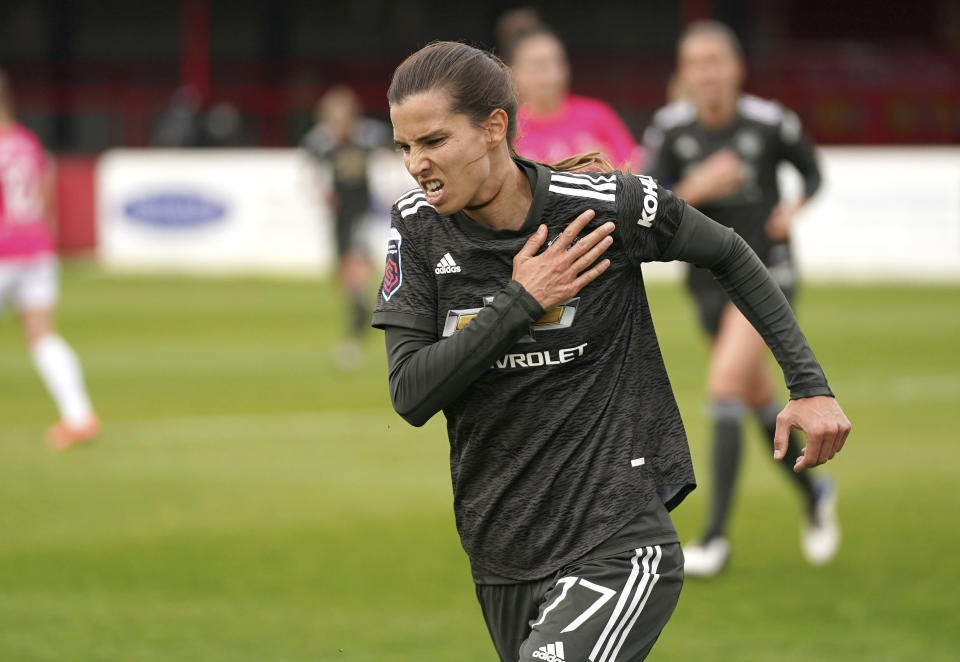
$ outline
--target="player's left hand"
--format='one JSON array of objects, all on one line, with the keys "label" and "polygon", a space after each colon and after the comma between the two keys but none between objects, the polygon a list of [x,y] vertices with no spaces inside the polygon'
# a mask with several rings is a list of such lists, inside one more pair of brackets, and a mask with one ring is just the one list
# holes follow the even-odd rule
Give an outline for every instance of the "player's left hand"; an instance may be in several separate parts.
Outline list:
[{"label": "player's left hand", "polygon": [[850,422],[834,398],[829,396],[816,396],[791,400],[778,416],[774,441],[774,459],[778,461],[783,459],[787,449],[790,431],[795,428],[803,431],[806,437],[806,446],[797,458],[793,471],[798,472],[822,464],[832,459],[843,447],[852,427]]},{"label": "player's left hand", "polygon": [[802,205],[799,203],[779,203],[774,208],[770,216],[765,225],[765,230],[768,238],[775,242],[784,242],[788,240],[790,235],[791,229],[796,216]]}]

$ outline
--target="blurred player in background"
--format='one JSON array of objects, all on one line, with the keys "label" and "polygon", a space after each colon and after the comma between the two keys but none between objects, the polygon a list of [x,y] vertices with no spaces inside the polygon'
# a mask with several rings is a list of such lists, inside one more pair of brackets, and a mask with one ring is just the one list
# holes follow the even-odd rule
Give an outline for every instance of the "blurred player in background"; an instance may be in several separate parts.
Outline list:
[{"label": "blurred player in background", "polygon": [[48,223],[52,215],[52,178],[43,147],[35,135],[15,121],[12,92],[5,74],[0,70],[0,311],[11,301],[17,309],[36,369],[58,408],[61,420],[48,431],[48,439],[54,448],[63,449],[75,444],[93,440],[100,431],[100,423],[93,410],[84,383],[81,366],[73,350],[56,332],[53,325],[53,311],[58,295],[58,262],[55,255],[53,238]]},{"label": "blurred player in background", "polygon": [[602,101],[570,93],[570,69],[565,48],[557,35],[546,26],[538,26],[514,36],[505,45],[505,54],[511,67],[520,101],[518,134],[516,148],[519,155],[545,163],[554,163],[578,153],[598,151],[617,168],[625,170],[638,168],[639,152],[633,137],[613,108]]},{"label": "blurred player in background", "polygon": [[516,156],[517,102],[508,68],[495,56],[457,42],[436,42],[411,55],[396,70],[388,92],[395,142],[418,185],[395,203],[382,288],[372,323],[385,331],[391,398],[396,411],[418,427],[442,409],[448,429],[456,524],[469,559],[482,611],[501,661],[644,660],[676,606],[683,579],[683,555],[669,513],[695,486],[688,445],[647,305],[641,267],[645,262],[683,260],[709,266],[774,349],[794,398],[781,415],[776,457],[782,457],[790,424],[808,431],[806,450],[790,468],[798,472],[834,457],[850,429],[783,295],[753,251],[738,235],[708,218],[648,178],[615,172],[594,153],[577,155],[548,167]]},{"label": "blurred player in background", "polygon": [[[821,177],[813,147],[795,114],[777,103],[744,94],[741,90],[745,74],[739,41],[728,27],[712,20],[692,24],[679,39],[677,89],[687,96],[658,111],[644,137],[651,159],[647,172],[713,219],[736,230],[758,254],[789,300],[794,294],[796,278],[789,242],[791,227],[799,209],[819,189]],[[701,322],[712,343],[708,385],[713,423],[713,487],[710,517],[700,539],[684,548],[687,574],[710,577],[725,567],[730,551],[726,530],[741,455],[742,419],[746,410],[752,410],[772,444],[780,409],[762,338],[731,302],[726,292],[707,269],[690,267],[687,283],[696,301]],[[791,434],[784,470],[802,495],[807,523],[803,535],[803,552],[810,563],[820,565],[832,559],[840,542],[832,484],[789,470],[800,449],[796,435]],[[804,178],[804,196],[796,203],[781,202],[777,176],[778,163],[790,162]]]},{"label": "blurred player in background", "polygon": [[368,326],[371,313],[369,286],[372,274],[369,257],[362,244],[361,230],[373,203],[369,178],[368,166],[372,151],[389,143],[389,130],[382,123],[363,117],[359,97],[348,87],[336,84],[323,95],[316,105],[316,126],[303,138],[302,147],[321,165],[328,165],[330,170],[329,185],[324,186],[326,199],[333,214],[339,280],[349,303],[349,325],[347,338],[336,351],[337,362],[343,370],[355,368],[361,359],[360,341]]}]

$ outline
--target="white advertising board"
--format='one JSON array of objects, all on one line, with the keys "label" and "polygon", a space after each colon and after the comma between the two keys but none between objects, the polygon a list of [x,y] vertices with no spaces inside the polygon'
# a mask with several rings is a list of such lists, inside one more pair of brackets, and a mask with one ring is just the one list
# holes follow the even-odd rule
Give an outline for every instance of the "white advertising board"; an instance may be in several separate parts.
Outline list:
[{"label": "white advertising board", "polygon": [[[106,153],[98,167],[98,220],[100,257],[106,266],[127,269],[227,273],[329,273],[335,263],[330,213],[322,201],[323,175],[299,149],[278,150],[119,150]],[[816,198],[802,211],[794,231],[795,255],[805,281],[960,281],[960,148],[872,148],[825,148],[820,150],[825,183]],[[414,185],[395,154],[386,151],[372,159],[370,171],[376,206],[364,231],[365,243],[378,261],[384,252],[390,205],[394,198]],[[679,265],[651,265],[645,270],[650,278],[676,278],[682,271]],[[783,167],[784,198],[796,197],[799,187],[798,177]]]},{"label": "white advertising board", "polygon": [[840,281],[960,281],[960,148],[840,148],[821,149],[823,184],[820,191],[801,213],[794,228],[794,245],[800,271],[805,280]]},{"label": "white advertising board", "polygon": [[291,272],[320,270],[331,261],[330,244],[323,235],[328,222],[323,209],[309,198],[314,194],[307,185],[304,165],[297,151],[238,150],[120,150],[106,153],[97,165],[98,250],[101,261],[110,268],[196,272]]}]

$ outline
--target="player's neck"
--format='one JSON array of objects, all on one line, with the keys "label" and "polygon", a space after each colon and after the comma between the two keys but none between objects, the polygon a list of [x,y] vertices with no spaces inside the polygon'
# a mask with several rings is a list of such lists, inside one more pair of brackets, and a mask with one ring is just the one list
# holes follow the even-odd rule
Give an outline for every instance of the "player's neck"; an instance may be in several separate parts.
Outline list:
[{"label": "player's neck", "polygon": [[0,129],[8,129],[12,127],[15,123],[14,117],[0,109]]},{"label": "player's neck", "polygon": [[532,203],[532,193],[529,181],[523,171],[508,157],[504,162],[500,162],[496,171],[490,174],[491,194],[482,204],[463,210],[471,220],[494,230],[519,230],[523,225]]},{"label": "player's neck", "polygon": [[716,130],[723,129],[730,125],[735,119],[737,103],[737,97],[736,95],[719,99],[715,102],[701,105],[698,109],[698,120],[705,128]]}]

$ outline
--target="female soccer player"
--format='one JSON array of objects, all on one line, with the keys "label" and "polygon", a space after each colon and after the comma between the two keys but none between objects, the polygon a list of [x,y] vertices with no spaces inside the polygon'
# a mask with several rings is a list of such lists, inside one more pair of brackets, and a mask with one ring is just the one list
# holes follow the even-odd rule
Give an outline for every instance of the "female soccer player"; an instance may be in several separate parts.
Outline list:
[{"label": "female soccer player", "polygon": [[611,162],[624,170],[638,167],[639,153],[633,137],[616,112],[603,101],[569,93],[570,69],[565,49],[559,37],[549,29],[542,26],[520,34],[509,44],[509,60],[520,101],[516,147],[519,154],[532,159],[549,162],[558,161],[581,152],[599,151]]},{"label": "female soccer player", "polygon": [[[672,188],[676,194],[722,224],[734,228],[760,257],[789,300],[793,297],[796,279],[788,243],[790,228],[797,211],[820,185],[820,173],[811,143],[803,133],[796,115],[778,104],[741,93],[744,72],[739,43],[731,30],[720,22],[709,21],[692,24],[679,40],[678,83],[690,99],[674,102],[658,112],[644,139],[653,157],[647,173]],[[742,415],[748,407],[755,413],[768,439],[773,443],[779,410],[763,341],[708,269],[690,268],[687,283],[696,301],[701,322],[712,343],[708,385],[713,423],[713,471],[711,515],[699,540],[684,547],[688,575],[713,576],[725,566],[731,549],[725,532],[740,459]],[[814,482],[808,474],[786,471],[803,498],[807,523],[803,531],[802,547],[808,562],[819,565],[832,560],[840,541],[835,512],[835,491],[827,481]],[[781,160],[793,164],[803,177],[806,194],[798,204],[781,203],[776,170]],[[792,434],[783,466],[788,469],[800,448]]]},{"label": "female soccer player", "polygon": [[48,431],[48,440],[56,450],[92,440],[99,434],[100,425],[88,398],[79,361],[71,348],[55,331],[53,325],[53,310],[57,297],[57,264],[51,234],[46,224],[49,213],[49,177],[44,150],[37,137],[15,121],[12,94],[4,74],[0,70],[0,311],[11,298],[17,307],[25,335],[37,370],[59,409],[61,420]]},{"label": "female soccer player", "polygon": [[332,175],[327,198],[333,212],[340,284],[349,303],[349,329],[347,339],[337,348],[336,357],[338,364],[345,369],[356,368],[362,356],[360,342],[370,318],[369,299],[369,284],[372,268],[360,238],[362,224],[372,207],[371,193],[368,178],[368,162],[373,151],[388,144],[389,133],[383,124],[362,116],[360,102],[354,91],[344,85],[336,85],[328,90],[317,103],[316,125],[303,139],[302,146],[319,163],[328,164]]},{"label": "female soccer player", "polygon": [[494,56],[463,44],[438,41],[413,54],[396,69],[388,94],[395,141],[419,186],[394,204],[385,273],[372,323],[385,331],[393,406],[410,424],[421,425],[441,409],[447,418],[456,520],[491,637],[502,660],[640,660],[646,656],[676,605],[683,577],[682,551],[668,513],[695,485],[684,429],[664,368],[645,295],[641,267],[645,261],[683,259],[711,268],[774,349],[794,398],[781,413],[776,455],[782,457],[789,427],[805,429],[808,445],[793,467],[797,472],[829,460],[842,447],[850,427],[782,294],[748,246],[734,233],[712,221],[648,178],[614,173],[573,172],[600,164],[589,154],[549,167],[517,157],[513,149],[517,104],[507,67]]}]

